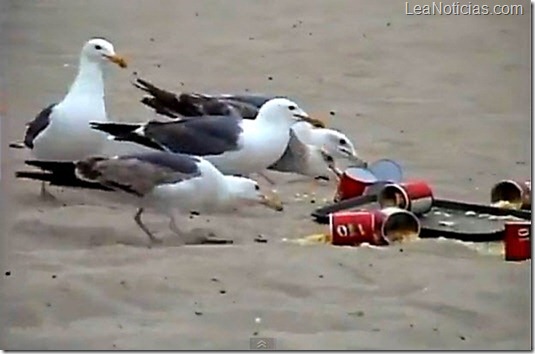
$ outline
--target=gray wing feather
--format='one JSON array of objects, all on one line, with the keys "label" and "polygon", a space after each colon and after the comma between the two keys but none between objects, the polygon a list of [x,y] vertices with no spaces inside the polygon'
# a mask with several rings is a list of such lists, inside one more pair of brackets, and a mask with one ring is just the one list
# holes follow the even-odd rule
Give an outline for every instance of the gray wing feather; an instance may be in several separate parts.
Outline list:
[{"label": "gray wing feather", "polygon": [[201,174],[197,164],[200,160],[191,156],[161,152],[153,152],[141,154],[125,155],[114,159],[92,158],[77,163],[77,173],[81,176],[117,190],[122,190],[139,196],[143,196],[151,191],[158,185],[172,183],[176,183],[200,176]]},{"label": "gray wing feather", "polygon": [[24,145],[31,149],[35,146],[33,143],[36,137],[49,125],[50,121],[50,117],[53,111],[53,109],[56,105],[56,102],[48,106],[39,113],[35,118],[35,119],[28,123],[24,139]]},{"label": "gray wing feather", "polygon": [[290,129],[290,137],[288,145],[284,153],[278,161],[271,165],[268,169],[277,171],[282,172],[288,172],[299,173],[303,174],[306,170],[306,165],[309,154],[310,153],[307,146],[302,142],[298,138],[293,129]]},{"label": "gray wing feather", "polygon": [[145,126],[144,133],[145,137],[149,138],[173,152],[178,153],[201,156],[212,155],[218,155],[228,151],[238,150],[240,148],[239,144],[240,134],[242,133],[241,122],[241,118],[229,116],[205,116],[201,117],[194,117],[172,122],[150,122]]}]

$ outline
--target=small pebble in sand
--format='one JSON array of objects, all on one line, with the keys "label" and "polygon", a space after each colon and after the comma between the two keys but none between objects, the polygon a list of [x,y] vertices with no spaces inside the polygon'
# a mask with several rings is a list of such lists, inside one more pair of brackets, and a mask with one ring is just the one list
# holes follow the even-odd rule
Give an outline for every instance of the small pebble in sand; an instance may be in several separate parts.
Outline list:
[{"label": "small pebble in sand", "polygon": [[461,336],[458,337],[463,341],[466,340],[466,337],[461,335]]},{"label": "small pebble in sand", "polygon": [[270,81],[274,80],[273,79],[273,77],[269,76],[268,79]]},{"label": "small pebble in sand", "polygon": [[219,282],[219,279],[215,277],[214,277],[210,279],[212,280],[210,281],[215,282]]},{"label": "small pebble in sand", "polygon": [[11,272],[10,271],[6,271],[5,274],[5,276],[10,276],[11,274]]},{"label": "small pebble in sand", "polygon": [[336,115],[336,111],[332,110],[328,113],[332,116],[335,116]]},{"label": "small pebble in sand", "polygon": [[476,212],[472,211],[466,211],[465,214],[467,216],[475,216],[476,214]]},{"label": "small pebble in sand", "polygon": [[255,319],[255,323],[258,324],[260,324],[262,320],[260,317],[256,317]]},{"label": "small pebble in sand", "polygon": [[268,242],[267,238],[266,238],[261,234],[257,235],[254,239],[254,242],[261,243],[266,243]]},{"label": "small pebble in sand", "polygon": [[64,65],[63,63],[63,67],[69,67],[69,64],[65,63]]},{"label": "small pebble in sand", "polygon": [[455,223],[450,221],[439,221],[439,225],[450,227],[453,227],[451,226],[455,225]]},{"label": "small pebble in sand", "polygon": [[320,274],[319,276],[318,274],[318,278],[322,279],[323,277],[324,279],[324,276]]},{"label": "small pebble in sand", "polygon": [[295,193],[294,197],[296,198],[300,198],[301,196],[301,194],[299,193]]},{"label": "small pebble in sand", "polygon": [[194,311],[195,315],[200,316],[203,314],[201,311],[195,311],[195,313]]},{"label": "small pebble in sand", "polygon": [[56,279],[58,277],[55,275],[56,274],[52,275],[52,279]]},{"label": "small pebble in sand", "polygon": [[218,292],[221,294],[226,294],[226,290],[222,289]]}]

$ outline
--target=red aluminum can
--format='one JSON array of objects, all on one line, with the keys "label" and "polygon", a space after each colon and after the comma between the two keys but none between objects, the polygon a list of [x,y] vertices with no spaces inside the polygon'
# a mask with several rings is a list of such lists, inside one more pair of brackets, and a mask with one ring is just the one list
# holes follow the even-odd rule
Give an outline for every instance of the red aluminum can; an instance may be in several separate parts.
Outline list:
[{"label": "red aluminum can", "polygon": [[420,224],[415,215],[405,210],[397,208],[387,208],[382,210],[366,210],[339,212],[330,214],[330,227],[331,241],[333,245],[344,246],[357,246],[363,243],[368,243],[372,245],[381,246],[387,245],[398,240],[404,235],[412,235],[417,236],[420,231]]},{"label": "red aluminum can", "polygon": [[531,209],[531,181],[503,180],[493,186],[491,193],[491,203],[494,204],[503,201],[508,202],[517,209]]},{"label": "red aluminum can", "polygon": [[505,235],[504,239],[505,247],[505,259],[509,261],[519,261],[526,260],[531,258],[531,221],[510,221],[505,223]]},{"label": "red aluminum can", "polygon": [[342,174],[339,181],[335,198],[335,201],[339,201],[363,195],[366,189],[367,188],[377,182],[377,178],[368,170],[364,168],[347,168]]},{"label": "red aluminum can", "polygon": [[431,210],[433,202],[433,193],[431,188],[428,183],[422,180],[412,180],[406,182],[389,184],[383,187],[378,196],[378,202],[382,209],[383,208],[393,206],[407,210],[417,215],[425,214]]},{"label": "red aluminum can", "polygon": [[342,200],[360,196],[366,193],[370,187],[387,182],[392,183],[396,183],[402,181],[402,167],[396,162],[389,159],[381,159],[370,164],[367,168],[357,167],[350,167],[343,172],[339,180],[335,201],[340,201]]}]

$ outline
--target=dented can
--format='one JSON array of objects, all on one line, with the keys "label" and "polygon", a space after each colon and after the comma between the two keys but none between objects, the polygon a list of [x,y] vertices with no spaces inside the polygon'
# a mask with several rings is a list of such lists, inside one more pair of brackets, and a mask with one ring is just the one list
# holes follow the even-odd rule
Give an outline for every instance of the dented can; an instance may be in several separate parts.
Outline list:
[{"label": "dented can", "polygon": [[508,207],[516,209],[531,209],[531,181],[503,180],[493,186],[491,190],[491,204],[498,207]]},{"label": "dented can", "polygon": [[420,232],[420,222],[414,214],[399,208],[386,208],[379,210],[366,210],[339,212],[331,214],[329,218],[331,241],[332,245],[345,246],[357,246],[363,243],[367,243],[371,245],[384,246],[411,237],[417,237]]},{"label": "dented can", "polygon": [[433,192],[430,186],[426,181],[420,180],[413,180],[397,184],[396,183],[385,185],[378,195],[378,203],[383,208],[392,206],[407,210],[417,215],[425,214],[431,210],[433,203]]}]

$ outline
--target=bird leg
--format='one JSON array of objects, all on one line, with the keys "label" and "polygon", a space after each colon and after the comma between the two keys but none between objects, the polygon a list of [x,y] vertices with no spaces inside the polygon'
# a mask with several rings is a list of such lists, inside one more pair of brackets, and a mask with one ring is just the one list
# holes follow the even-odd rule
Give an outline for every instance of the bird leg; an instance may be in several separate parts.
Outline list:
[{"label": "bird leg", "polygon": [[42,181],[41,186],[41,190],[40,195],[43,200],[47,200],[54,201],[58,199],[46,189],[46,182],[44,181]]},{"label": "bird leg", "polygon": [[134,217],[134,219],[136,223],[144,232],[150,239],[152,243],[160,243],[163,241],[162,240],[154,236],[150,231],[143,223],[141,219],[141,216],[144,210],[143,208],[139,208]]},{"label": "bird leg", "polygon": [[170,218],[169,227],[176,235],[180,236],[184,235],[184,232],[178,228],[177,224],[176,226],[176,221],[173,214],[169,215]]},{"label": "bird leg", "polygon": [[257,172],[257,175],[261,176],[261,177],[271,185],[275,185],[276,183],[272,179],[262,172]]}]

